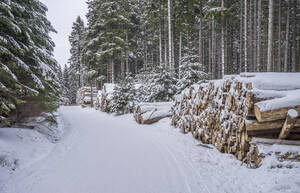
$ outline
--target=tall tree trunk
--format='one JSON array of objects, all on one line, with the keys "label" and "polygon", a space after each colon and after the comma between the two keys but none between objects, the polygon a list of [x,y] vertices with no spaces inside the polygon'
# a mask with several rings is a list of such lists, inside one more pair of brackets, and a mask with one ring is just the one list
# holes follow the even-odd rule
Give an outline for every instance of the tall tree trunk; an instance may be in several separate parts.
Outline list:
[{"label": "tall tree trunk", "polygon": [[148,66],[148,57],[147,59],[148,55],[148,51],[146,42],[144,40],[144,67],[143,65],[144,69],[145,70],[146,70]]},{"label": "tall tree trunk", "polygon": [[129,45],[128,47],[128,35],[126,32],[126,47],[127,47],[125,52],[126,56],[126,73],[129,73],[130,69],[129,68],[129,62],[128,49]]},{"label": "tall tree trunk", "polygon": [[288,50],[289,44],[289,27],[290,23],[289,25],[290,21],[290,0],[288,0],[287,3],[288,3],[287,14],[286,29],[286,33],[285,48],[284,66],[284,72],[288,72],[288,52],[289,48]]},{"label": "tall tree trunk", "polygon": [[297,4],[297,0],[294,0],[294,6],[293,4],[294,10],[293,8],[292,24],[292,33],[293,31],[292,36],[292,72],[296,72],[296,48],[297,50],[296,42],[296,35],[297,31],[296,24],[296,20]]},{"label": "tall tree trunk", "polygon": [[121,69],[121,77],[124,78],[125,77],[125,73],[124,70],[125,72],[125,67],[124,62],[122,58],[123,58],[123,52],[121,52],[121,67],[120,65]]},{"label": "tall tree trunk", "polygon": [[208,40],[209,45],[208,60],[209,66],[208,68],[209,78],[212,79],[212,61],[211,63],[212,59],[211,61],[212,57],[212,42],[213,38],[212,27],[212,18],[210,22],[209,20],[209,32],[207,33],[210,33],[210,36],[207,37],[209,37]]},{"label": "tall tree trunk", "polygon": [[277,64],[277,71],[280,72],[281,70],[281,1],[278,1],[279,5],[278,3],[279,7],[278,5],[279,8],[278,9],[278,49]]},{"label": "tall tree trunk", "polygon": [[216,39],[215,34],[216,36],[215,29],[215,19],[213,16],[212,21],[212,54],[211,52],[212,58],[212,78],[215,79],[216,79],[218,72],[216,70],[216,51],[215,53],[216,49]]},{"label": "tall tree trunk", "polygon": [[91,106],[93,109],[94,104],[93,103],[93,89],[92,80],[90,84],[91,92]]},{"label": "tall tree trunk", "polygon": [[[222,18],[221,25],[221,78],[223,78],[225,74],[225,45],[224,38],[225,40],[224,34],[225,36],[224,31],[224,27],[225,29],[224,24],[225,26],[224,21],[224,15],[222,11],[222,16],[221,20]],[[224,0],[222,0],[221,5],[222,9],[224,9]]]},{"label": "tall tree trunk", "polygon": [[257,65],[256,70],[259,72],[261,72],[262,69],[261,64],[261,51],[262,53],[261,44],[262,33],[261,28],[262,12],[262,0],[258,0],[258,10],[257,27]]},{"label": "tall tree trunk", "polygon": [[203,58],[202,43],[202,23],[200,20],[199,25],[199,64],[202,65],[203,65]]},{"label": "tall tree trunk", "polygon": [[168,29],[169,45],[169,67],[172,68],[173,68],[173,64],[172,61],[173,63],[172,58],[173,60],[172,53],[172,32],[171,23],[172,25],[171,18],[171,0],[168,0]]},{"label": "tall tree trunk", "polygon": [[180,32],[179,37],[179,69],[180,69],[182,57],[182,32]]},{"label": "tall tree trunk", "polygon": [[248,19],[248,13],[247,15],[248,3],[247,5],[248,0],[245,0],[244,3],[244,69],[245,67],[244,71],[247,72],[248,70],[248,21],[247,23]]},{"label": "tall tree trunk", "polygon": [[248,46],[248,68],[251,73],[253,70],[252,65],[253,67],[253,41],[252,37],[253,33],[252,27],[253,29],[253,1],[249,1],[250,5],[249,6],[249,12],[248,21],[249,19],[248,26],[248,43],[249,41]]},{"label": "tall tree trunk", "polygon": [[255,0],[254,3],[253,21],[253,25],[252,30],[253,30],[252,37],[253,44],[252,48],[253,56],[252,69],[255,73],[256,69],[257,61],[257,39],[256,41],[257,36],[257,32],[256,28],[257,24],[257,1]]},{"label": "tall tree trunk", "polygon": [[111,59],[111,72],[112,70],[111,75],[111,80],[114,85],[114,82],[115,78],[114,80],[115,72],[114,61],[115,60]]},{"label": "tall tree trunk", "polygon": [[240,40],[239,49],[240,52],[239,57],[239,64],[240,62],[239,69],[239,73],[243,72],[242,71],[243,65],[243,0],[240,0],[240,38],[239,42]]},{"label": "tall tree trunk", "polygon": [[270,72],[272,71],[273,64],[272,59],[273,59],[272,55],[273,51],[273,0],[269,0],[269,9],[268,26],[268,44],[267,61],[267,71]]},{"label": "tall tree trunk", "polygon": [[161,0],[159,0],[159,64],[161,65],[163,63],[162,60],[162,15],[161,4]]},{"label": "tall tree trunk", "polygon": [[[176,67],[175,62],[175,41],[174,43],[175,35],[176,35],[175,32],[175,24],[173,20],[173,23],[171,19],[171,31],[172,37],[171,35],[172,39],[171,38],[172,42],[171,40],[172,45],[171,43],[172,49],[172,65],[174,72],[175,70],[175,65]],[[172,18],[176,17],[174,16],[174,15],[170,17]]]}]

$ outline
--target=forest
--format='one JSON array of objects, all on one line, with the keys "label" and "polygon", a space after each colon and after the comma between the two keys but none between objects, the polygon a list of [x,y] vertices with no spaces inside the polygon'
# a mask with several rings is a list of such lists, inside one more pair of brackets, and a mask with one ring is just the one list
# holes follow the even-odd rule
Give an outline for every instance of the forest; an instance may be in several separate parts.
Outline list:
[{"label": "forest", "polygon": [[300,0],[0,0],[0,193],[81,193],[85,192],[124,193],[241,193],[297,193],[300,189]]},{"label": "forest", "polygon": [[70,77],[70,86],[75,90],[84,85],[90,85],[83,74],[93,74],[93,85],[103,82],[118,82],[128,74],[136,75],[135,80],[142,83],[146,75],[160,67],[167,70],[171,75],[180,80],[188,73],[187,66],[195,73],[202,74],[201,78],[193,81],[196,82],[200,79],[220,79],[229,74],[238,74],[242,72],[298,72],[300,59],[299,10],[299,0],[279,1],[271,0],[267,1],[259,0],[252,1],[242,0],[223,0],[219,1],[213,0],[206,1],[202,0],[156,0],[152,1],[140,0],[108,1],[98,0],[88,0],[87,24],[85,25],[79,16],[73,24],[73,30],[70,36],[70,42],[72,46],[69,64],[67,71]]}]

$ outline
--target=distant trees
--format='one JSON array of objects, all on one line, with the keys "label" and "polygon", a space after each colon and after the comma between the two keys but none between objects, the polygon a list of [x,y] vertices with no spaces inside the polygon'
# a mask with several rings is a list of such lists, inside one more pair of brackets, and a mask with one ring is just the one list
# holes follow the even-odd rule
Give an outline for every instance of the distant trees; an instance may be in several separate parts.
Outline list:
[{"label": "distant trees", "polygon": [[84,31],[81,54],[81,65],[86,66],[96,71],[98,76],[105,76],[107,82],[114,82],[122,78],[129,72],[137,74],[142,70],[150,71],[158,66],[166,66],[179,78],[181,66],[186,63],[199,65],[197,70],[207,73],[210,79],[221,78],[227,74],[236,74],[241,72],[290,71],[299,71],[300,36],[298,32],[300,25],[296,17],[299,9],[299,0],[276,1],[272,0],[265,1],[259,0],[252,1],[244,0],[179,0],[125,0],[121,1],[109,0],[89,0],[87,17],[88,22]]}]

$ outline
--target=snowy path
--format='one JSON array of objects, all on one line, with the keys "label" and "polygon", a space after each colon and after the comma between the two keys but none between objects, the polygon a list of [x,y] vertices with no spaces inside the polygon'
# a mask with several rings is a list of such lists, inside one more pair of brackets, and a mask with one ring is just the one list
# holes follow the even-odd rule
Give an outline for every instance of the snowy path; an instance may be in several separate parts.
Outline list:
[{"label": "snowy path", "polygon": [[[299,169],[293,170],[269,170],[265,169],[251,170],[244,167],[230,155],[221,154],[214,149],[197,146],[198,142],[189,136],[185,136],[168,126],[170,120],[166,119],[153,126],[145,126],[137,125],[132,119],[132,115],[116,117],[92,110],[78,107],[62,107],[60,111],[67,130],[69,130],[63,140],[58,144],[50,155],[32,166],[16,172],[0,189],[0,193],[207,193],[238,192],[296,192],[300,190],[299,175]],[[291,177],[296,179],[291,181]]]}]

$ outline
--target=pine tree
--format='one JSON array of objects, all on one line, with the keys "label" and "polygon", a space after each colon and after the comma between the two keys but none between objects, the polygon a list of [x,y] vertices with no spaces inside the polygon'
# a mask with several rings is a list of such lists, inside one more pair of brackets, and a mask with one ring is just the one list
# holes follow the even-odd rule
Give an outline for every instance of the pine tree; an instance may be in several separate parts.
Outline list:
[{"label": "pine tree", "polygon": [[81,63],[81,55],[83,47],[84,27],[84,23],[82,19],[81,19],[79,15],[76,20],[77,21],[73,23],[71,35],[69,36],[69,40],[71,47],[70,51],[71,55],[70,59],[69,60],[70,68],[70,72],[73,80],[71,83],[74,87],[78,89],[84,85],[83,82],[82,71],[83,67]]},{"label": "pine tree", "polygon": [[120,115],[120,114],[131,113],[133,112],[135,100],[134,95],[135,97],[135,91],[133,78],[131,74],[127,74],[125,78],[121,80],[119,84],[118,83],[114,89],[114,93],[113,98],[110,105],[112,110],[112,112],[114,112]]},{"label": "pine tree", "polygon": [[[185,89],[196,83],[201,83],[205,82],[208,78],[208,74],[204,72],[201,66],[198,62],[190,63],[190,59],[188,58],[184,59],[183,59],[182,65],[180,67],[179,75],[179,79],[176,85],[177,85],[177,92],[178,94],[182,92]],[[196,60],[199,58],[195,57],[194,60]]]},{"label": "pine tree", "polygon": [[172,73],[168,67],[167,67],[157,66],[154,71],[150,73],[150,75],[146,83],[141,87],[140,88],[142,94],[143,92],[143,102],[160,102],[169,101],[173,99],[173,97],[176,93],[176,83],[177,81],[174,75],[174,73]]},{"label": "pine tree", "polygon": [[14,0],[3,0],[0,5],[0,9],[1,13],[0,18],[0,97],[1,101],[0,108],[0,115],[8,116],[9,113],[17,108],[18,104],[25,103],[29,100],[34,100],[40,104],[40,108],[46,110],[54,110],[56,107],[55,103],[58,98],[58,87],[59,83],[56,76],[58,70],[58,66],[56,62],[53,58],[53,50],[54,44],[48,34],[55,31],[46,17],[47,7],[37,0],[20,1]]},{"label": "pine tree", "polygon": [[62,94],[63,98],[69,100],[67,101],[71,101],[73,100],[72,97],[71,91],[70,80],[70,76],[69,69],[67,65],[65,65],[64,68],[62,75],[62,86],[63,90]]}]

